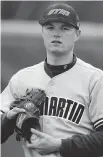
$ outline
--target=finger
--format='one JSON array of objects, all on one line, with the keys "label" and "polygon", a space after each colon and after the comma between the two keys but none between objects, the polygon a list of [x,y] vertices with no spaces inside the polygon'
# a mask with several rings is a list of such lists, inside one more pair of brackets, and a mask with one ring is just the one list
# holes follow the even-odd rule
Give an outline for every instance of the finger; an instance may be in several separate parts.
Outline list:
[{"label": "finger", "polygon": [[45,152],[44,151],[39,149],[35,149],[36,151],[37,152],[42,155],[45,155]]},{"label": "finger", "polygon": [[14,108],[7,113],[7,118],[10,119],[14,118],[18,113],[25,112],[25,111],[26,110],[22,109],[16,107]]},{"label": "finger", "polygon": [[34,144],[30,144],[28,143],[26,144],[28,148],[34,148]]},{"label": "finger", "polygon": [[33,144],[28,143],[26,144],[28,148],[36,148],[36,146],[33,142]]},{"label": "finger", "polygon": [[34,134],[33,134],[30,139],[31,143],[32,143],[39,138],[40,138],[40,137]]},{"label": "finger", "polygon": [[25,109],[15,107],[15,108],[12,109],[13,112],[20,113],[21,112],[25,112]]},{"label": "finger", "polygon": [[41,131],[36,130],[33,128],[31,128],[31,132],[36,135],[40,137],[44,137],[44,133],[40,132]]},{"label": "finger", "polygon": [[37,147],[39,146],[35,144],[37,143],[30,143],[32,144],[28,143],[25,145],[29,148],[37,149],[38,151],[38,152],[42,149]]}]

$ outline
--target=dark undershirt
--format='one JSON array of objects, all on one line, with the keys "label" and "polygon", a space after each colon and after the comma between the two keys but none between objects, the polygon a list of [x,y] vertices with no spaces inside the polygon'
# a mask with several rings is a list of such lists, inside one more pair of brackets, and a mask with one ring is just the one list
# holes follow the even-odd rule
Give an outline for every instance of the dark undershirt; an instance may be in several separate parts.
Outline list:
[{"label": "dark undershirt", "polygon": [[48,64],[47,61],[47,57],[45,60],[44,64],[44,68],[46,72],[51,78],[66,71],[72,68],[76,63],[77,59],[75,55],[73,55],[73,59],[71,63],[62,65],[56,65],[56,66]]}]

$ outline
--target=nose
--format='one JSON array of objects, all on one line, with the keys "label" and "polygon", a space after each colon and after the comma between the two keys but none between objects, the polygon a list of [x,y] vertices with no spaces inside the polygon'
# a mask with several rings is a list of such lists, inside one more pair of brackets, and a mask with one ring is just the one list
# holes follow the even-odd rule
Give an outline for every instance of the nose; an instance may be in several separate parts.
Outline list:
[{"label": "nose", "polygon": [[54,38],[60,38],[60,35],[58,34],[54,34]]},{"label": "nose", "polygon": [[53,33],[53,37],[56,38],[60,38],[60,31],[61,30],[55,29]]}]

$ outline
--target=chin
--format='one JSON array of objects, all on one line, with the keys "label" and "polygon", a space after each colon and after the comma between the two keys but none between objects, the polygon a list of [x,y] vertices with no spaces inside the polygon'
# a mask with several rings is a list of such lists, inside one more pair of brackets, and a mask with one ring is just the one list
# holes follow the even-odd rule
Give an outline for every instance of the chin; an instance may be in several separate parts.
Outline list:
[{"label": "chin", "polygon": [[51,53],[55,56],[62,56],[64,53],[58,50],[54,50],[56,51],[51,51]]},{"label": "chin", "polygon": [[55,48],[57,47],[49,49],[50,52],[55,53],[63,53],[65,51],[63,49],[59,48]]},{"label": "chin", "polygon": [[62,56],[68,53],[63,50],[55,50],[50,52],[55,56]]}]

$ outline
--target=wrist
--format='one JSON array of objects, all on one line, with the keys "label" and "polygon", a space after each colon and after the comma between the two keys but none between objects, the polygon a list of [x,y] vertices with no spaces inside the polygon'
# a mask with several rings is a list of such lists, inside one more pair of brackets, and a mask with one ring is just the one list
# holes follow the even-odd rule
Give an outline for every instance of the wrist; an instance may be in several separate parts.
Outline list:
[{"label": "wrist", "polygon": [[6,118],[9,120],[13,119],[13,118],[9,112],[10,112],[10,110],[7,114],[6,112]]},{"label": "wrist", "polygon": [[62,144],[62,140],[60,139],[56,139],[55,142],[56,151],[60,151],[61,145]]},{"label": "wrist", "polygon": [[6,117],[8,120],[12,120],[16,119],[18,114],[13,114],[11,110],[10,111],[6,113]]}]

